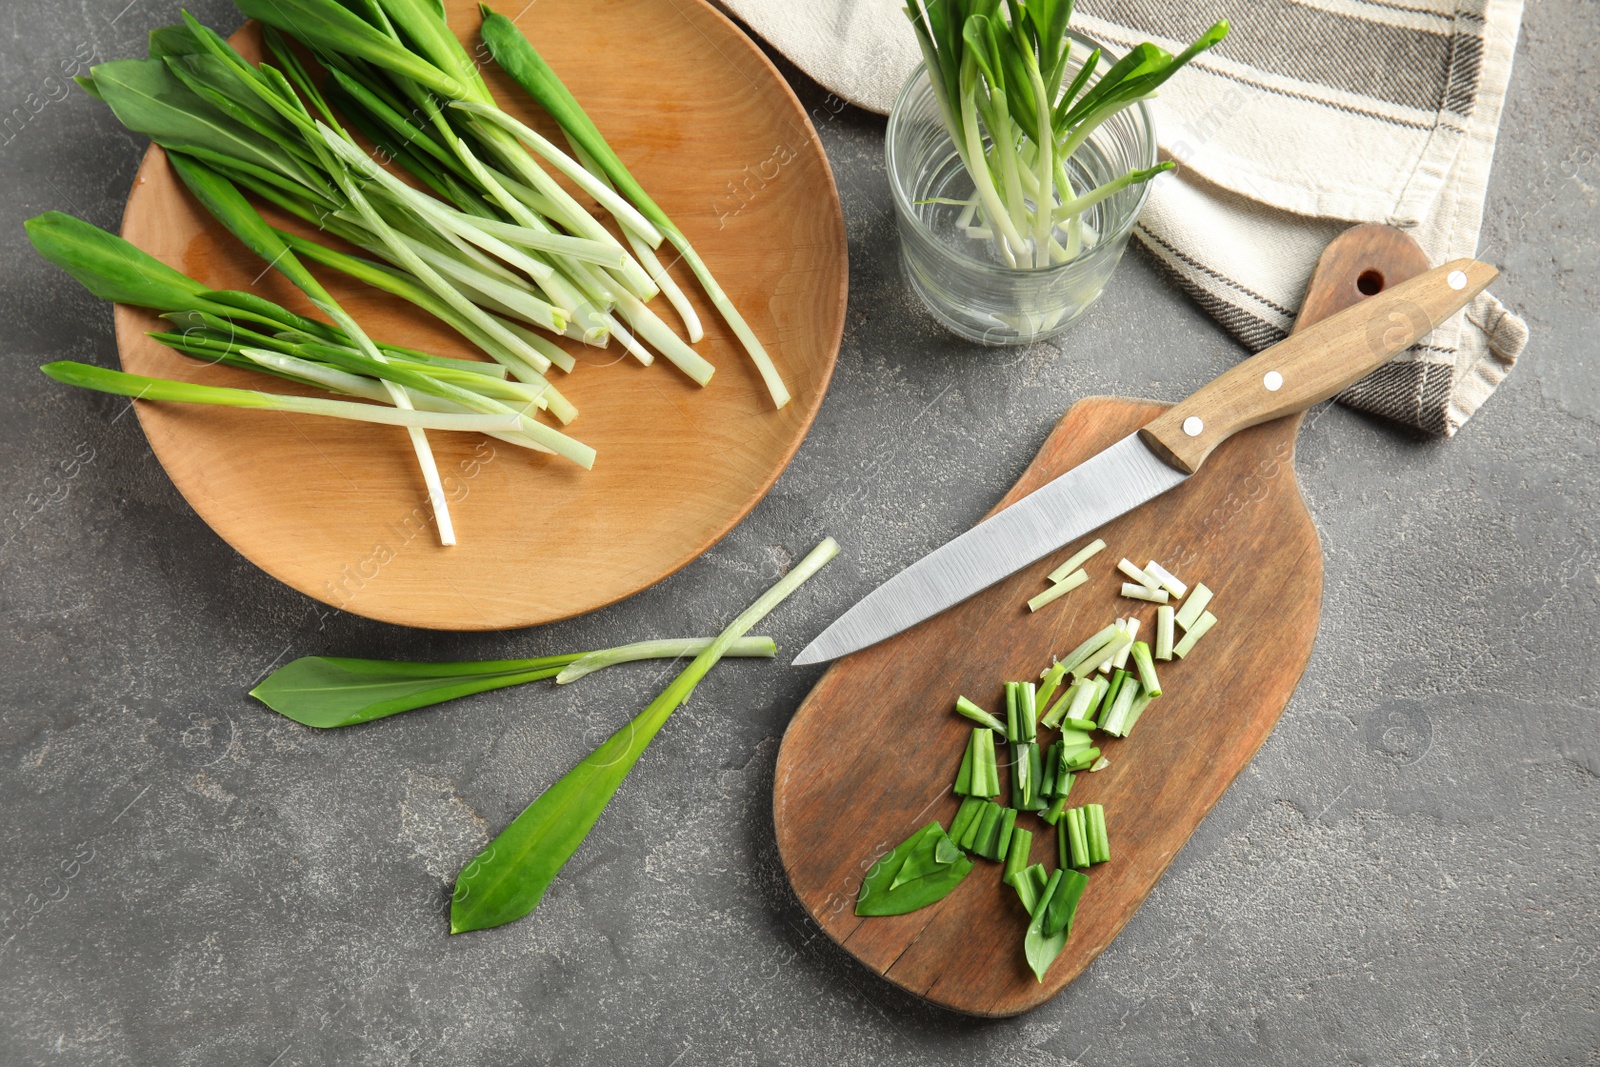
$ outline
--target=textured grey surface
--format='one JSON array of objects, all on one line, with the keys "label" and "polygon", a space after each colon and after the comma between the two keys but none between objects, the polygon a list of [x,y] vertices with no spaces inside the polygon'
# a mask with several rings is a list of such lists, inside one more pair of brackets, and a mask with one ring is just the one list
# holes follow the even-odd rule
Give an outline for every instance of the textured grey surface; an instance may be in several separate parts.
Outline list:
[{"label": "textured grey surface", "polygon": [[[882,120],[842,108],[796,76],[837,172],[849,231],[853,287],[838,375],[814,431],[770,496],[721,544],[672,580],[597,615],[532,632],[457,637],[409,631],[330,613],[267,579],[208,532],[163,476],[123,403],[55,387],[32,368],[50,357],[112,362],[111,311],[32,255],[21,220],[57,208],[114,228],[142,146],[59,76],[62,61],[137,53],[147,29],[176,19],[169,0],[90,0],[69,6],[6,4],[0,21],[0,242],[0,487],[0,925],[0,1064],[376,1064],[1325,1063],[1592,1064],[1600,1057],[1595,633],[1600,592],[1600,382],[1595,313],[1600,297],[1600,10],[1592,0],[1533,0],[1528,9],[1492,189],[1483,253],[1505,270],[1496,292],[1528,320],[1534,337],[1520,368],[1456,440],[1422,442],[1337,408],[1317,415],[1301,438],[1299,474],[1328,558],[1324,620],[1310,670],[1277,729],[1118,940],[1056,1001],[1018,1020],[983,1024],[927,1008],[877,981],[808,926],[779,868],[768,803],[779,736],[817,672],[748,661],[719,668],[658,739],[536,914],[511,928],[449,939],[444,921],[452,875],[492,832],[657,690],[664,671],[639,664],[570,687],[501,692],[354,731],[316,734],[262,711],[242,691],[275,662],[313,652],[468,659],[599,646],[659,633],[711,632],[825,532],[844,542],[846,554],[774,617],[769,630],[792,651],[879,579],[972,523],[1018,474],[1066,403],[1094,392],[1176,398],[1235,361],[1239,349],[1131,254],[1101,305],[1058,345],[982,352],[936,331],[901,285],[881,159]],[[228,26],[226,4],[205,0],[196,13]]]}]

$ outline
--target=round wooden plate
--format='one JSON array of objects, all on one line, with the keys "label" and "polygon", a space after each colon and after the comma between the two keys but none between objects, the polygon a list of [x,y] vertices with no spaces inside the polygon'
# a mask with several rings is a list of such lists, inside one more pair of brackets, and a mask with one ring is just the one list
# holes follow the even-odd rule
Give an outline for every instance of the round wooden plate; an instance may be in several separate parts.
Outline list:
[{"label": "round wooden plate", "polygon": [[[776,411],[748,358],[680,264],[672,272],[697,305],[707,336],[696,348],[718,368],[708,388],[699,388],[662,358],[647,368],[609,349],[571,347],[581,366],[555,381],[581,412],[567,430],[600,453],[592,471],[474,435],[431,433],[459,542],[440,547],[405,431],[311,417],[149,402],[134,405],[151,446],[178,489],[206,522],[243,555],[286,584],[338,608],[380,620],[436,629],[479,630],[531,626],[591,611],[640,591],[687,564],[723,536],[764,495],[795,452],[818,410],[837,356],[846,308],[847,254],[841,210],[827,161],[808,117],[776,69],[731,22],[700,0],[542,0],[523,9],[519,23],[593,117],[631,170],[688,235],[771,354],[794,398]],[[136,178],[122,225],[124,238],[212,287],[248,290],[312,315],[302,296],[205,215],[177,181],[160,149],[152,147]],[[320,277],[374,338],[461,358],[477,354],[459,335],[411,306],[319,268]],[[119,305],[115,317],[121,361],[128,371],[214,384],[288,390],[286,383],[185,358],[144,336],[164,324],[151,313]],[[554,124],[485,57],[485,73],[502,107],[559,140]],[[474,0],[446,0],[450,24],[479,53]],[[259,37],[252,23],[233,38],[240,51],[259,57]],[[678,325],[663,297],[656,314]],[[309,229],[270,214],[285,229]]]}]

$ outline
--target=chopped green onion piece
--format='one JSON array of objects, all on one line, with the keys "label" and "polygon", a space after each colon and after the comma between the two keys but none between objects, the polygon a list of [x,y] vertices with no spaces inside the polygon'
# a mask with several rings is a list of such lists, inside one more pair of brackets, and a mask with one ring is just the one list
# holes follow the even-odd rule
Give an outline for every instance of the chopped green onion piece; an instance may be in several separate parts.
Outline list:
[{"label": "chopped green onion piece", "polygon": [[1077,731],[1088,732],[1098,727],[1094,720],[1098,706],[1110,684],[1108,679],[1098,676],[1081,681],[1082,687],[1074,697],[1072,705],[1059,725],[1065,737],[1066,731]]},{"label": "chopped green onion piece", "polygon": [[1024,741],[1013,744],[1012,806],[1020,810],[1034,811],[1041,810],[1046,806],[1039,785],[1042,774],[1042,759],[1037,743]]},{"label": "chopped green onion piece", "polygon": [[1198,583],[1178,611],[1175,619],[1177,626],[1187,631],[1197,622],[1207,608],[1213,596],[1212,591],[1203,583]]},{"label": "chopped green onion piece", "polygon": [[1173,598],[1181,599],[1187,594],[1188,586],[1168,571],[1157,562],[1152,560],[1145,566],[1144,571],[1159,582],[1160,586],[1170,593]]},{"label": "chopped green onion piece", "polygon": [[1086,640],[1061,661],[1065,666],[1066,671],[1075,677],[1079,676],[1078,668],[1086,662],[1093,664],[1099,662],[1098,651],[1115,638],[1119,629],[1114,623]]},{"label": "chopped green onion piece", "polygon": [[1195,622],[1193,626],[1188,629],[1184,637],[1175,647],[1173,651],[1175,656],[1180,659],[1184,658],[1197,642],[1203,636],[1215,625],[1218,619],[1209,611],[1205,611]]},{"label": "chopped green onion piece", "polygon": [[1108,758],[1101,756],[1088,768],[1090,773],[1098,772],[1108,766],[1110,762]]},{"label": "chopped green onion piece", "polygon": [[1042,932],[1048,938],[1064,933],[1069,936],[1079,901],[1088,884],[1088,877],[1077,870],[1063,868],[1059,883],[1046,904]]},{"label": "chopped green onion piece", "polygon": [[1041,683],[1038,688],[1035,699],[1036,708],[1048,707],[1050,698],[1059,686],[1065,674],[1065,667],[1058,662],[1054,664],[1041,673]]},{"label": "chopped green onion piece", "polygon": [[[1072,700],[1081,687],[1088,683],[1081,681],[1076,681],[1071,684],[1040,718],[1039,725],[1049,728],[1055,728],[1061,717],[1066,714]],[[1043,696],[1045,689],[1041,688],[1040,704],[1046,703]],[[1049,678],[1045,684],[1049,686]]]},{"label": "chopped green onion piece", "polygon": [[1088,581],[1088,575],[1083,570],[1077,570],[1058,581],[1045,591],[1028,600],[1027,605],[1031,612],[1035,612]]},{"label": "chopped green onion piece", "polygon": [[1027,867],[1033,839],[1033,832],[1019,828],[1014,830],[1006,854],[1004,870],[1004,879],[1009,881],[1012,876],[1021,872]]},{"label": "chopped green onion piece", "polygon": [[1081,729],[1064,727],[1062,733],[1060,742],[1064,754],[1073,752],[1093,746],[1094,742],[1088,730],[1094,728],[1094,723],[1083,723]]},{"label": "chopped green onion piece", "polygon": [[1152,698],[1161,696],[1162,690],[1154,666],[1149,645],[1142,641],[1136,641],[1132,647],[1132,656],[1142,687]]},{"label": "chopped green onion piece", "polygon": [[1125,672],[1118,672],[1124,674],[1122,683],[1118,690],[1114,703],[1108,714],[1103,717],[1100,728],[1113,736],[1124,736],[1126,719],[1140,688],[1140,681],[1135,677]]},{"label": "chopped green onion piece", "polygon": [[1019,871],[1005,874],[1002,879],[1004,883],[1012,886],[1025,910],[1031,913],[1037,906],[1038,901],[1033,881],[1025,869]]},{"label": "chopped green onion piece", "polygon": [[1127,643],[1122,645],[1113,657],[1111,664],[1114,669],[1121,670],[1126,668],[1133,642],[1141,629],[1141,620],[1130,617],[1124,621],[1127,638]]},{"label": "chopped green onion piece", "polygon": [[1100,728],[1105,729],[1113,706],[1123,685],[1130,676],[1126,670],[1116,670],[1113,674],[1099,709],[1097,720]]},{"label": "chopped green onion piece", "polygon": [[1027,751],[1028,742],[1013,742],[1011,748],[1011,805],[1020,810],[1026,810],[1030,797],[1037,791],[1037,783],[1031,779],[1031,766]]},{"label": "chopped green onion piece", "polygon": [[974,732],[975,749],[974,756],[974,780],[972,790],[974,795],[991,798],[999,793],[998,767],[994,747],[994,732],[987,728],[977,728]]},{"label": "chopped green onion piece", "polygon": [[1104,807],[1099,804],[1087,804],[1085,810],[1085,827],[1087,839],[1087,847],[1091,863],[1107,862],[1110,858]]},{"label": "chopped green onion piece", "polygon": [[1106,672],[1110,670],[1117,655],[1132,644],[1134,633],[1119,621],[1115,628],[1115,635],[1103,648],[1097,651],[1094,658],[1072,672],[1075,677],[1085,677],[1097,670]]},{"label": "chopped green onion piece", "polygon": [[1048,881],[1048,876],[1042,864],[1035,863],[1003,878],[1005,882],[1013,887],[1030,916],[1037,908],[1041,894]]},{"label": "chopped green onion piece", "polygon": [[1155,650],[1155,658],[1164,661],[1170,661],[1172,657],[1176,609],[1170,605],[1164,605],[1157,608],[1157,626]]},{"label": "chopped green onion piece", "polygon": [[1101,757],[1101,750],[1096,746],[1076,752],[1064,753],[1063,761],[1066,769],[1070,771],[1077,771],[1090,768],[1095,761]]},{"label": "chopped green onion piece", "polygon": [[[1065,842],[1061,849],[1061,867],[1086,867],[1090,865],[1087,831],[1086,831],[1085,808],[1069,808],[1065,813]],[[1058,823],[1058,836],[1061,832],[1061,827]]]},{"label": "chopped green onion piece", "polygon": [[1049,825],[1056,826],[1064,812],[1067,801],[1067,797],[1063,795],[1053,799],[1049,808],[1040,814],[1040,818]]},{"label": "chopped green onion piece", "polygon": [[1098,538],[1075,554],[1049,574],[1048,580],[1053,583],[1058,583],[1062,581],[1069,575],[1075,572],[1088,560],[1106,548],[1106,542]]},{"label": "chopped green onion piece", "polygon": [[1158,588],[1151,588],[1132,583],[1124,582],[1121,587],[1121,595],[1126,598],[1136,599],[1159,604],[1164,604],[1168,602],[1170,596],[1166,590]]},{"label": "chopped green onion piece", "polygon": [[974,755],[977,729],[974,729],[969,736],[968,741],[952,790],[956,795],[969,795],[973,793],[972,787]]},{"label": "chopped green onion piece", "polygon": [[981,813],[985,801],[975,797],[969,796],[963,799],[952,821],[949,832],[949,836],[959,847],[970,825]]},{"label": "chopped green onion piece", "polygon": [[995,839],[987,857],[996,862],[1002,861],[1009,846],[1018,812],[1012,808],[1004,808]]},{"label": "chopped green onion piece", "polygon": [[955,706],[957,712],[982,726],[1004,733],[1005,725],[996,717],[963,696],[958,696]]},{"label": "chopped green onion piece", "polygon": [[1039,793],[1041,797],[1049,798],[1054,796],[1055,779],[1060,761],[1062,742],[1058,740],[1051,743],[1044,752],[1042,760],[1042,771],[1039,781]]},{"label": "chopped green onion piece", "polygon": [[1154,699],[1152,695],[1144,690],[1141,685],[1141,692],[1135,699],[1132,706],[1129,710],[1123,726],[1122,736],[1128,736],[1143,713]]},{"label": "chopped green onion piece", "polygon": [[1159,587],[1159,580],[1150,575],[1126,558],[1122,558],[1117,565],[1117,569],[1131,579],[1133,583],[1146,589],[1154,589]]},{"label": "chopped green onion piece", "polygon": [[1016,683],[1018,722],[1021,734],[1020,740],[1032,742],[1037,740],[1037,702],[1035,683],[1029,682]]},{"label": "chopped green onion piece", "polygon": [[[1067,705],[1063,720],[1076,721],[1089,718],[1094,701],[1098,692],[1098,679],[1082,679],[1074,685],[1071,695],[1071,703]],[[1062,729],[1071,728],[1068,722],[1063,722]]]},{"label": "chopped green onion piece", "polygon": [[1005,735],[1007,740],[1014,743],[1022,739],[1020,730],[1017,682],[1006,682],[1004,686],[1004,693],[1006,705],[1006,728]]},{"label": "chopped green onion piece", "polygon": [[991,843],[995,837],[1004,808],[997,803],[989,803],[984,808],[980,816],[974,820],[961,844],[963,848],[978,855],[987,857]]}]

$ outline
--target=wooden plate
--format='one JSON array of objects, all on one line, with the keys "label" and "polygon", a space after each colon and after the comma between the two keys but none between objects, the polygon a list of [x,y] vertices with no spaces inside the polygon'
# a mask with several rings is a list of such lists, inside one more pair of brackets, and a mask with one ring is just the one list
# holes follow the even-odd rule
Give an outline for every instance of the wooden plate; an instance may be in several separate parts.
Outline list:
[{"label": "wooden plate", "polygon": [[[697,347],[718,369],[709,386],[701,390],[663,359],[647,368],[608,350],[571,346],[583,365],[556,383],[581,411],[568,431],[600,452],[592,472],[474,435],[430,433],[451,503],[459,544],[440,547],[405,431],[309,417],[170,404],[135,405],[152,448],[179,490],[206,522],[245,557],[296,589],[346,611],[405,625],[458,631],[529,626],[584,613],[629,596],[679,569],[722,537],[768,490],[805,437],[828,385],[842,333],[847,285],[846,241],[838,198],[825,156],[804,111],[776,69],[732,23],[700,0],[542,0],[525,8],[519,23],[584,105],[638,179],[686,232],[773,357],[794,396],[787,408],[775,410],[747,357],[681,265],[672,271],[696,302],[708,336]],[[123,223],[123,237],[210,286],[253,291],[309,315],[307,301],[194,205],[159,149],[152,146],[136,178]],[[456,333],[405,303],[318,269],[331,291],[377,338],[461,358],[476,354]],[[163,323],[142,309],[116,308],[120,360],[128,371],[216,384],[288,389],[247,372],[201,365],[143,336]],[[556,137],[554,124],[491,63],[484,70],[498,99],[511,113]],[[471,50],[479,45],[473,0],[447,0],[450,23]],[[260,55],[253,23],[234,36],[241,52]],[[662,297],[652,305],[671,324],[676,318]]]}]

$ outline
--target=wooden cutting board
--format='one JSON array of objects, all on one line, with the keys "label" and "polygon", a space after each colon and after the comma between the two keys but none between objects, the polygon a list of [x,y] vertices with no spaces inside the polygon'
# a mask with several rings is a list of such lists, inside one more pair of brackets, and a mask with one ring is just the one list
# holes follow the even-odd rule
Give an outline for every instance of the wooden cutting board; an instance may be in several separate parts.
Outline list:
[{"label": "wooden cutting board", "polygon": [[[643,185],[683,229],[767,348],[794,397],[777,411],[747,356],[681,263],[670,268],[697,308],[707,337],[695,346],[718,370],[703,390],[661,357],[647,368],[620,353],[568,343],[580,366],[553,381],[580,411],[566,431],[599,451],[593,471],[474,435],[430,433],[458,538],[454,548],[439,545],[417,465],[404,431],[319,418],[170,404],[134,405],[153,450],[187,503],[229,544],[279,580],[332,606],[391,623],[455,631],[527,627],[591,611],[653,585],[715,544],[766,493],[798,447],[822,403],[845,323],[847,252],[841,210],[827,160],[805,111],[775,67],[746,35],[703,0],[543,0],[502,4],[569,86]],[[315,316],[304,297],[204,214],[152,146],[129,194],[122,233],[131,243],[213,287],[247,290]],[[312,269],[374,338],[466,359],[478,354],[466,340],[413,306],[318,267]],[[153,313],[119,305],[115,324],[124,370],[209,384],[294,391],[259,374],[188,360],[144,335],[164,325]],[[489,63],[483,73],[506,111],[563,143],[560,133],[525,93]],[[475,0],[448,0],[448,21],[470,51],[481,49]],[[247,57],[261,56],[259,29],[251,22],[231,39]],[[311,237],[310,227],[266,209],[273,223]],[[681,327],[664,297],[651,305],[673,328]]]},{"label": "wooden cutting board", "polygon": [[[1245,430],[1223,444],[1187,482],[939,616],[832,665],[797,711],[784,737],[775,772],[774,817],[781,858],[800,901],[829,936],[872,971],[934,1004],[979,1016],[1012,1016],[1045,1002],[1079,974],[1126,924],[1197,826],[1269,735],[1305,669],[1316,633],[1321,605],[1322,563],[1317,531],[1299,493],[1292,464],[1300,414]],[[1122,556],[1140,565],[1155,558],[1187,582],[1211,587],[1218,623],[1186,660],[1157,665],[1164,690],[1129,738],[1100,741],[1110,766],[1076,776],[1070,804],[1104,804],[1113,858],[1092,868],[1067,946],[1039,984],[1025,965],[1022,946],[1027,916],[996,864],[983,860],[944,901],[904,916],[858,918],[853,909],[863,877],[875,860],[933,818],[948,826],[959,801],[950,791],[972,723],[952,712],[958,694],[1003,710],[1002,683],[1030,678],[1118,616],[1134,615],[1153,634],[1155,606],[1120,597]],[[1410,237],[1385,227],[1363,225],[1336,238],[1319,262],[1297,328],[1343,309],[1370,293],[1424,272],[1430,264]],[[1165,404],[1096,396],[1074,404],[996,512],[1156,417]],[[1035,614],[1025,608],[1056,565],[1097,535],[1109,546],[1085,566],[1092,580]],[[1016,825],[1035,831],[1032,860],[1056,869],[1056,833],[1035,816],[1023,814]]]}]

